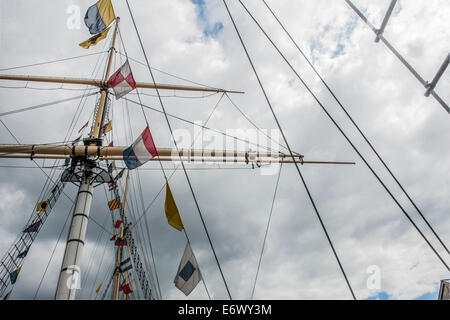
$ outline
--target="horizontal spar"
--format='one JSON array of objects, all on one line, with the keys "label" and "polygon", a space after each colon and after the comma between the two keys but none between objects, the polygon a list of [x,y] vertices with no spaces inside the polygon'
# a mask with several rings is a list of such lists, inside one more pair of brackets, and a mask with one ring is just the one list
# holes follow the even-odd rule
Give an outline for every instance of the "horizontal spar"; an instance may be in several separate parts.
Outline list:
[{"label": "horizontal spar", "polygon": [[[57,146],[39,145],[0,145],[0,153],[5,153],[14,154],[21,153],[37,155],[39,154],[54,155],[90,156],[106,157],[109,156],[122,156],[124,151],[128,147],[88,146],[73,146],[61,145]],[[262,157],[281,158],[290,157],[290,155],[280,153],[231,151],[227,150],[207,150],[185,149],[179,149],[179,153],[175,148],[157,148],[158,155],[162,157],[173,156],[180,156],[193,157],[197,156],[208,157],[247,157],[251,160],[256,157],[258,158]],[[296,156],[300,158],[304,156],[300,155]]]},{"label": "horizontal spar", "polygon": [[[247,159],[227,158],[223,159],[217,158],[187,157],[181,157],[182,161],[189,163],[203,163],[201,162],[210,163],[247,163]],[[350,164],[354,165],[356,162],[336,161],[328,161],[300,160],[296,160],[295,162],[301,164]],[[273,163],[294,163],[293,160],[287,159],[280,159],[276,160],[272,159],[259,159],[257,160],[250,160],[249,163],[255,163],[257,162],[262,164]],[[70,155],[34,155],[32,159],[70,159]],[[0,154],[0,158],[30,159],[30,156],[13,154],[12,154]],[[180,157],[157,157],[148,160],[151,161],[171,161],[175,162],[180,161]],[[123,156],[107,156],[98,158],[101,160],[123,160]]]},{"label": "horizontal spar", "polygon": [[[34,76],[12,75],[0,75],[0,80],[12,80],[19,81],[36,82],[59,83],[74,84],[85,85],[89,85],[101,88],[110,88],[107,82],[101,80],[89,79],[84,79],[61,77],[52,77]],[[169,90],[190,91],[207,92],[230,93],[236,93],[243,94],[244,92],[239,91],[227,90],[218,88],[204,87],[184,86],[180,85],[162,84],[145,83],[141,82],[137,82],[136,85],[137,88],[144,88],[153,89],[157,88],[161,90]]]}]

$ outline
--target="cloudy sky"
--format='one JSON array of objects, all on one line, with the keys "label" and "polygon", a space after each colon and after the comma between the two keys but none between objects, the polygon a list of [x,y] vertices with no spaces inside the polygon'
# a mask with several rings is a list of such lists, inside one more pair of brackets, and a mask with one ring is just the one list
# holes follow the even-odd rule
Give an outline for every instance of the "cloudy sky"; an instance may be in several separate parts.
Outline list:
[{"label": "cloudy sky", "polygon": [[[280,58],[237,1],[229,1],[229,6],[291,147],[309,160],[355,161],[356,166],[304,165],[301,170],[358,299],[436,299],[440,280],[449,277],[448,272],[298,79]],[[424,97],[424,88],[382,43],[375,43],[373,33],[344,1],[319,0],[315,1],[269,0],[269,4],[395,174],[448,247],[450,241],[449,162],[450,117],[432,97]],[[231,99],[259,128],[271,130],[277,127],[221,0],[180,0],[146,1],[131,0],[131,4],[151,66],[165,72],[154,71],[158,83],[189,84],[166,73],[210,86],[245,91],[243,95],[231,94]],[[254,299],[352,299],[348,289],[303,186],[293,165],[283,165]],[[237,300],[250,298],[278,174],[265,175],[242,165],[226,165],[227,169],[214,170],[218,166],[195,164],[186,167],[209,169],[188,171],[232,297]],[[102,78],[105,53],[62,62],[10,70],[3,69],[106,51],[111,37],[86,51],[77,45],[90,36],[81,18],[93,1],[10,1],[0,0],[0,73],[95,78]],[[384,35],[423,77],[430,82],[449,51],[449,3],[445,0],[399,0]],[[11,299],[53,299],[68,229],[64,224],[70,212],[71,200],[62,195],[30,250],[12,294]],[[322,84],[264,6],[263,1],[244,1],[292,64],[390,189],[430,241],[449,263],[448,256],[409,202],[374,156]],[[2,236],[0,252],[3,256],[28,221],[47,177],[30,160],[2,160],[0,167],[0,229]],[[50,143],[64,141],[69,129],[68,141],[76,138],[78,129],[91,118],[97,96],[92,96],[83,103],[77,100],[0,118],[21,143]],[[149,263],[148,237],[149,233],[163,299],[186,299],[183,293],[174,287],[173,281],[186,241],[184,235],[168,225],[163,210],[163,193],[140,222],[136,234],[142,241]],[[101,185],[95,189],[91,217],[96,223],[89,224],[81,268],[82,286],[79,297],[83,299],[95,298],[94,289],[110,275],[115,248],[109,240],[112,226],[105,193]],[[183,172],[176,171],[170,185],[212,299],[228,299],[226,291]],[[82,95],[81,86],[0,81],[0,112]],[[192,121],[206,121],[221,95],[163,91],[163,101],[167,111]],[[113,99],[111,113],[114,145],[129,145],[145,127],[142,111],[135,104]],[[143,198],[139,193],[137,172],[133,172],[130,202],[130,220],[140,216],[163,185],[164,179],[157,163],[147,163],[139,172]],[[116,14],[121,17],[120,30],[136,81],[151,82],[148,70],[136,61],[145,61],[124,1],[112,0]],[[225,96],[209,119],[208,126],[223,131],[233,129],[254,129]],[[174,147],[164,117],[147,109],[152,135],[158,147]],[[380,25],[390,1],[354,0],[375,27]],[[450,74],[448,69],[435,89],[445,101],[450,102]],[[171,124],[177,135],[194,134],[194,126],[172,119]],[[141,97],[146,105],[161,109],[154,91],[147,89]],[[222,149],[229,146],[211,136],[204,138],[203,147]],[[204,285],[200,283],[187,299],[207,299]],[[375,289],[366,284],[374,268],[379,271],[380,287]],[[0,144],[15,143],[9,132],[0,125]],[[64,190],[72,200],[76,195],[76,187],[70,185]],[[125,61],[123,55],[114,60],[114,71]],[[53,161],[37,161],[41,167],[52,166]],[[125,53],[121,43],[117,51]]]}]

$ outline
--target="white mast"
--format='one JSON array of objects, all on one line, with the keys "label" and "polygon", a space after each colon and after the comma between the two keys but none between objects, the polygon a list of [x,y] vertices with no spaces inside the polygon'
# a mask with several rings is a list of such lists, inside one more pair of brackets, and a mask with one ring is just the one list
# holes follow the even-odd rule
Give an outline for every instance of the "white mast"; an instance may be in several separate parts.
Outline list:
[{"label": "white mast", "polygon": [[[91,160],[87,157],[84,167],[84,171],[81,179],[70,229],[57,287],[55,298],[57,300],[74,300],[79,283],[80,269],[80,263],[82,255],[92,199],[93,195],[94,181],[93,176],[96,172],[96,161]],[[93,127],[91,135],[92,142],[89,145],[101,145],[101,126],[107,99],[107,88],[102,88],[100,100]],[[120,18],[116,18],[116,24],[114,33],[104,80],[106,84],[109,77],[114,50],[114,47]]]}]

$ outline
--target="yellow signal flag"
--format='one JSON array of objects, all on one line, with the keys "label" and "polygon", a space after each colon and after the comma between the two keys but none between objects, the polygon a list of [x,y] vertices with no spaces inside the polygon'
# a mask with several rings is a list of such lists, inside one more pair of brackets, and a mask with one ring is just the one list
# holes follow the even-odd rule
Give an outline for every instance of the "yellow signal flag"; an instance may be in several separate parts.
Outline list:
[{"label": "yellow signal flag", "polygon": [[91,46],[95,46],[99,41],[106,38],[108,33],[110,29],[110,27],[103,31],[93,36],[87,40],[83,42],[79,43],[79,47],[80,46],[86,49],[90,48]]},{"label": "yellow signal flag", "polygon": [[169,186],[167,179],[166,180],[166,197],[164,206],[165,212],[169,225],[170,225],[174,228],[180,231],[182,231],[184,228],[178,209]]},{"label": "yellow signal flag", "polygon": [[108,202],[108,206],[111,211],[115,210],[119,208],[120,208],[120,197],[118,197]]},{"label": "yellow signal flag", "polygon": [[96,4],[97,9],[103,23],[107,26],[109,26],[116,18],[111,1],[112,0],[99,0]]},{"label": "yellow signal flag", "polygon": [[102,286],[102,281],[97,288],[96,291],[97,294],[99,292]]},{"label": "yellow signal flag", "polygon": [[112,123],[110,120],[108,123],[103,126],[102,131],[103,129],[103,134],[105,134],[111,131],[112,129]]},{"label": "yellow signal flag", "polygon": [[50,202],[49,198],[48,200],[44,201],[38,203],[36,209],[39,212],[46,212],[50,203]]}]

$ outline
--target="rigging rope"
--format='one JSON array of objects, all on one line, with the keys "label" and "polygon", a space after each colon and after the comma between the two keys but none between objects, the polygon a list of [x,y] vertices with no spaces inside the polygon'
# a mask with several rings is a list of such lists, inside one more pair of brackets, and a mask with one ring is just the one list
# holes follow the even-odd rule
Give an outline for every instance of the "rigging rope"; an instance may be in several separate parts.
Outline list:
[{"label": "rigging rope", "polygon": [[[145,228],[141,225],[136,225],[142,227],[140,228],[145,229],[148,241],[153,264],[156,281],[157,286],[156,287],[157,295],[162,296],[161,291],[156,265],[153,249],[150,233],[150,231],[147,220],[147,217],[145,217],[145,223],[146,227]],[[142,252],[144,253],[144,261],[149,272],[152,276],[152,271],[150,267],[150,263],[147,261],[148,253],[146,250],[144,233],[142,232],[143,243],[141,244],[142,248]],[[136,170],[138,181],[138,186],[141,203],[142,209],[142,212],[145,208],[144,203],[142,189],[140,179],[140,168],[136,168],[137,172]],[[126,110],[127,112],[128,126],[130,130],[131,136],[133,138],[133,128],[131,124],[131,120],[130,115],[128,102],[125,101]],[[137,197],[135,192],[133,192],[134,197],[136,204],[136,211],[138,211],[139,205],[138,207]],[[125,47],[121,35],[120,36],[122,41],[121,42],[125,51]],[[134,191],[135,187],[133,182],[132,186]],[[135,215],[133,215],[134,221],[136,221]]]},{"label": "rigging rope", "polygon": [[299,46],[272,10],[268,5],[265,0],[262,1],[273,16],[298,50],[307,62],[314,72],[325,86],[348,118],[360,134],[377,157],[403,192],[420,215],[430,229],[448,253],[450,253],[448,249],[425,217],[412,199],[395,176],[368,139],[358,126],[337,97],[310,61],[306,56]]},{"label": "rigging rope", "polygon": [[[147,219],[145,219],[146,225],[146,232],[152,258],[157,286],[157,292],[161,298],[161,290],[159,282],[159,278],[158,275],[151,242],[151,238],[148,226]],[[145,241],[145,237],[143,232],[142,239],[143,237],[142,251],[144,255],[144,262],[150,274],[153,275],[151,269],[147,260],[148,253],[146,251]],[[124,112],[127,111],[128,127],[130,131],[130,137],[133,137],[133,132],[131,124],[131,120],[129,110],[128,103],[126,103],[126,108],[123,109]],[[143,108],[141,98],[138,91],[136,89],[137,95],[140,103],[142,113],[143,113],[146,124],[149,125],[145,112]],[[126,59],[128,60],[128,56],[124,42],[119,28],[119,35],[121,42],[123,50],[124,50]],[[165,176],[165,172],[161,161],[158,156],[158,161],[164,176]],[[133,193],[136,204],[136,209],[138,208],[137,199],[135,193]],[[143,198],[142,189],[138,189],[140,190],[141,201],[143,202]],[[138,179],[140,179],[139,170],[137,172]],[[133,190],[134,188],[134,184],[132,184]],[[140,228],[144,229],[141,225]],[[125,120],[125,117],[122,118]],[[144,208],[144,205],[141,207]]]},{"label": "rigging rope", "polygon": [[[240,138],[223,132],[219,130],[208,127],[206,125],[202,125],[192,121],[179,117],[169,113],[167,113],[168,116],[175,119],[188,123],[194,126],[197,126],[203,129],[209,130],[220,134],[226,137],[227,137],[247,143],[267,150],[273,152],[278,152],[278,151],[251,141]],[[148,106],[127,98],[123,97],[124,100],[131,102],[135,104],[140,105],[144,108],[146,108],[159,113],[164,114],[164,112],[152,107]],[[285,148],[284,146],[280,145],[281,147]]]},{"label": "rigging rope", "polygon": [[272,216],[274,205],[277,193],[280,178],[282,169],[283,163],[281,163],[277,179],[273,197],[269,216],[266,228],[263,242],[259,259],[253,287],[250,300],[253,300],[254,293],[259,273],[261,263],[263,254],[265,247],[267,237],[270,224]]},{"label": "rigging rope", "polygon": [[60,232],[52,252],[48,262],[46,266],[45,270],[41,278],[37,289],[33,298],[33,300],[36,300],[37,295],[41,287],[41,286],[46,274],[52,260],[55,252],[58,245],[63,232],[75,205],[73,203],[69,210],[65,221],[63,226]]},{"label": "rigging rope", "polygon": [[[94,281],[94,286],[97,282],[98,276],[100,273],[101,265],[102,265],[107,246],[110,240],[107,238],[105,243],[104,246],[102,256],[99,265],[97,269],[96,275]],[[105,192],[106,198],[107,200],[107,196],[106,189],[105,185],[103,185],[104,192]],[[90,293],[89,298],[91,301],[94,291],[91,291],[91,295]]]},{"label": "rigging rope", "polygon": [[[161,70],[157,68],[153,67],[151,67],[151,69],[167,75],[177,79],[185,81],[189,83],[195,84],[206,88],[212,89],[216,89],[217,88],[206,85],[178,76],[169,73]],[[130,57],[126,57],[129,59],[137,63],[147,67],[147,64],[144,63]],[[118,53],[119,55],[123,55],[124,54]],[[216,93],[213,94],[217,94],[217,91]]]},{"label": "rigging rope", "polygon": [[[251,58],[244,43],[239,31],[230,12],[225,0],[223,0],[225,7],[236,31],[242,46],[245,52],[251,66],[256,77],[260,87],[263,93],[269,108],[275,120],[283,138],[295,165],[296,168],[302,182],[319,221],[327,239],[335,257],[345,280],[353,298],[356,300],[356,298],[352,288],[345,272],[332,242],[313,199],[305,180],[296,161],[293,153],[288,143],[283,130],[273,109],[270,101],[267,95],[263,85],[261,81]],[[243,6],[242,2],[238,1],[242,4]]]},{"label": "rigging rope", "polygon": [[[187,172],[185,169],[184,163],[180,155],[180,160],[190,189],[205,231],[216,261],[230,300],[232,299],[230,292],[221,267],[210,236],[207,228],[200,208]],[[176,148],[179,155],[178,146],[174,137],[173,132],[160,95],[159,90],[156,85],[156,82],[147,57],[142,41],[129,4],[128,0],[125,0],[136,31],[140,44],[142,50],[146,61],[147,66],[156,90],[161,107],[164,113],[167,124]]]},{"label": "rigging rope", "polygon": [[[76,91],[83,91],[87,90],[83,88],[63,88],[63,84],[62,83],[60,87],[52,88],[45,88],[31,87],[27,85],[21,86],[0,86],[0,88],[9,89],[26,89],[37,90],[46,91],[57,90]],[[87,89],[89,90],[97,90],[94,88],[90,88],[92,89]]]},{"label": "rigging rope", "polygon": [[275,44],[248,10],[243,3],[239,0],[239,3],[243,6],[245,10],[269,41],[280,55],[296,76],[302,83],[314,99],[319,105],[329,118],[360,157],[380,183],[388,193],[404,214],[426,242],[439,259],[444,265],[449,272],[450,268],[421,231],[395,197],[375,172],[373,169],[347,136],[317,97],[312,91],[293,67]]},{"label": "rigging rope", "polygon": [[[275,143],[286,150],[288,150],[288,148],[275,141],[268,135],[259,128],[255,123],[251,121],[248,117],[237,105],[230,97],[226,92],[227,99],[228,98],[231,103],[247,121],[251,124],[260,132],[264,135],[271,141]],[[300,155],[300,154],[296,152],[292,152],[295,153],[293,154]]]},{"label": "rigging rope", "polygon": [[48,64],[65,61],[74,59],[86,57],[96,55],[98,55],[106,52],[107,51],[102,51],[100,52],[83,55],[67,58],[60,59],[56,60],[39,63],[36,63],[28,65],[12,67],[8,68],[4,68],[0,69],[0,71],[4,71],[16,69],[24,68],[28,67],[37,66]]},{"label": "rigging rope", "polygon": [[[33,159],[32,160],[36,165],[48,178],[52,183],[56,185],[56,182],[51,178],[49,174],[47,174],[39,164]],[[3,125],[8,131],[16,141],[16,142],[20,144],[20,142],[19,141],[2,120],[0,118],[0,121]],[[109,233],[103,226],[94,219],[91,217],[89,217],[89,220],[91,220],[101,228],[104,230]],[[73,203],[75,203],[75,202],[63,189],[62,193]]]},{"label": "rigging rope", "polygon": [[29,107],[23,108],[17,110],[13,110],[5,112],[0,113],[0,117],[3,116],[19,113],[32,110],[41,108],[61,103],[79,99],[79,98],[83,98],[91,96],[97,94],[97,92],[92,92],[94,93],[85,94],[73,97],[60,100],[52,102],[41,104]]},{"label": "rigging rope", "polygon": [[[82,278],[81,284],[81,288],[79,293],[80,299],[82,295],[86,290],[87,288],[85,285],[89,277],[90,272],[93,264],[94,258],[97,257],[97,252],[99,248],[100,241],[103,236],[103,230],[100,230],[100,231],[97,236],[97,238],[95,242],[95,246],[94,250],[92,250],[87,263],[87,267],[85,272],[86,276]],[[106,213],[104,221],[101,225],[105,225],[107,218],[108,220],[108,216]]]},{"label": "rigging rope", "polygon": [[[155,197],[151,203],[144,212],[139,218],[137,222],[138,224],[143,216],[145,219],[146,225],[147,223],[147,216],[146,214],[148,210],[159,195],[165,187],[164,183],[161,189]],[[205,122],[205,124],[207,124],[211,118],[215,110],[216,110],[224,95],[223,93],[220,98],[215,105]],[[202,281],[205,287],[206,292],[210,300],[211,300],[211,298],[204,279],[202,276]],[[180,166],[179,164],[177,167],[173,169],[173,172],[172,172],[167,180],[170,181],[170,180],[175,172]],[[191,148],[195,143],[195,142],[201,134],[203,132],[199,132],[197,136],[195,137],[193,143],[192,141]],[[185,235],[188,242],[190,243],[189,239],[185,230]],[[144,204],[142,204],[142,205],[144,209]],[[165,169],[167,168],[163,168],[163,170]]]},{"label": "rigging rope", "polygon": [[[161,95],[161,97],[166,98],[174,98],[193,99],[202,99],[206,98],[219,94],[219,92],[215,92],[205,95],[204,94],[201,96],[187,96],[177,95],[174,91],[174,94],[170,95]],[[152,97],[157,97],[157,95],[145,93],[142,91],[145,89],[142,89],[140,93],[140,95]],[[132,95],[136,95],[136,93],[129,92],[131,93],[128,94]]]}]

